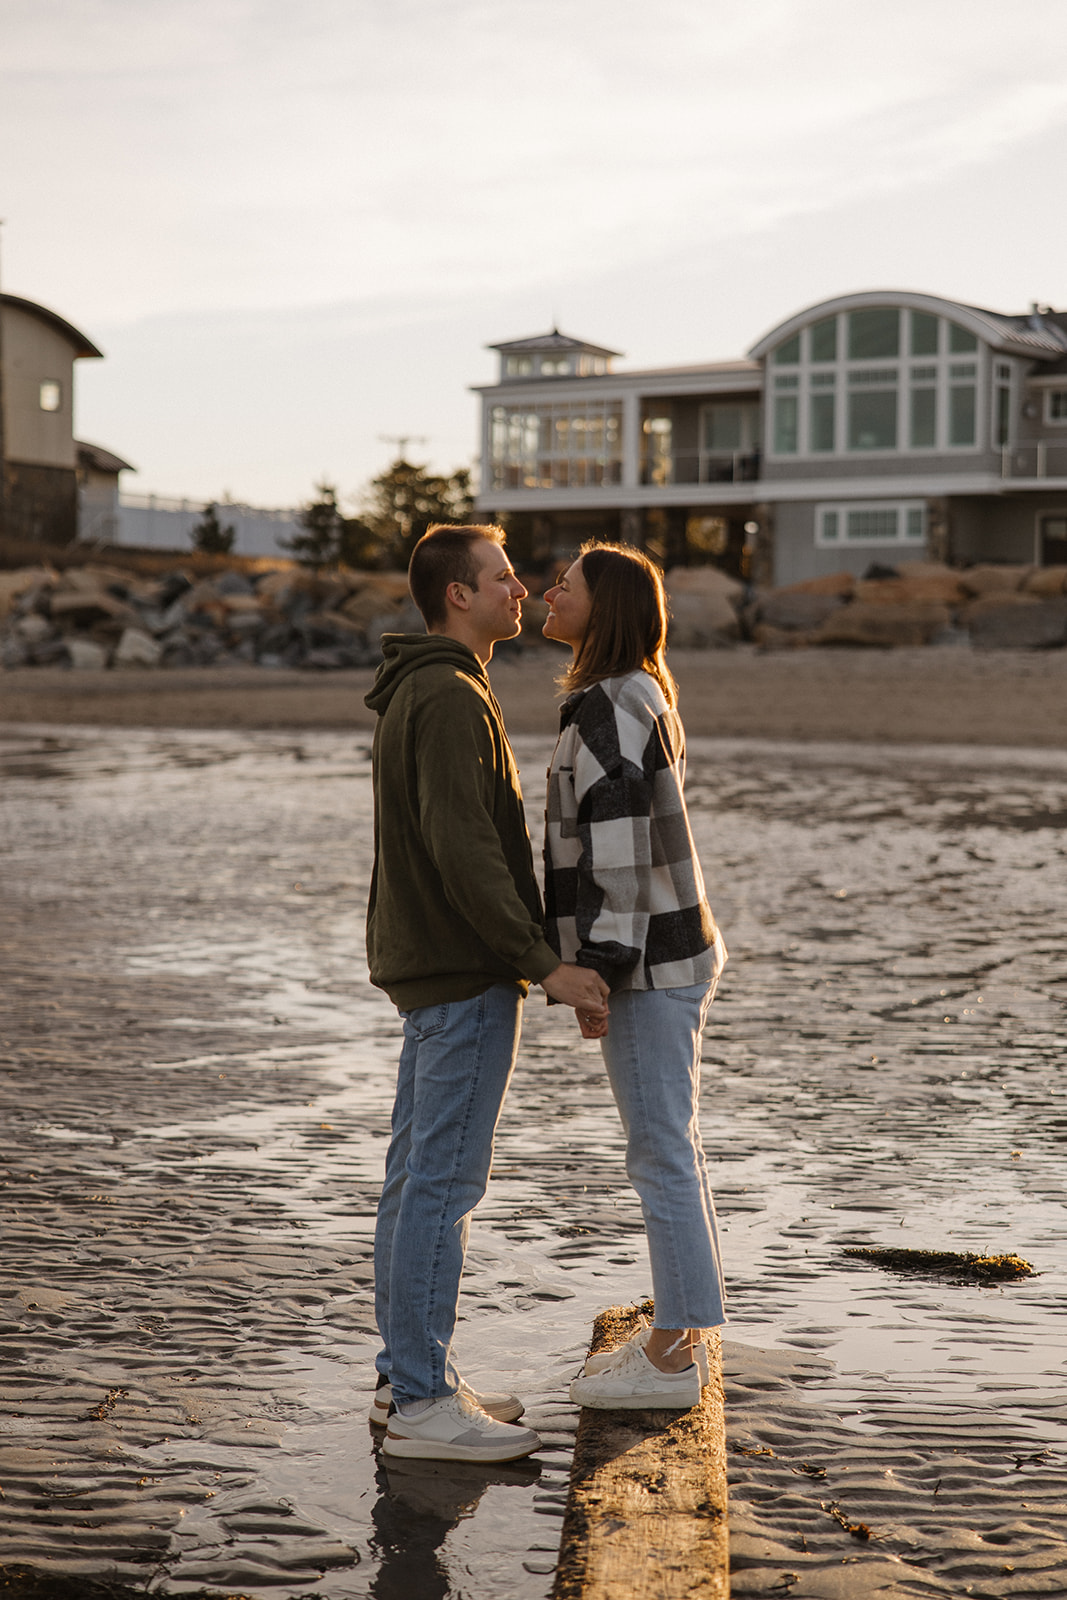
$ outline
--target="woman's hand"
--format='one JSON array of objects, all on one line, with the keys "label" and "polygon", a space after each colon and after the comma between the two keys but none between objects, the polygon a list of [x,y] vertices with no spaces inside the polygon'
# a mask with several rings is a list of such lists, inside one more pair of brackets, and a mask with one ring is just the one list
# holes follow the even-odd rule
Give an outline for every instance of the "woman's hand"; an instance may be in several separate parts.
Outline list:
[{"label": "woman's hand", "polygon": [[578,1009],[575,1014],[577,1019],[582,1037],[588,1039],[597,1039],[606,1036],[608,1029],[608,1015],[598,1017]]}]

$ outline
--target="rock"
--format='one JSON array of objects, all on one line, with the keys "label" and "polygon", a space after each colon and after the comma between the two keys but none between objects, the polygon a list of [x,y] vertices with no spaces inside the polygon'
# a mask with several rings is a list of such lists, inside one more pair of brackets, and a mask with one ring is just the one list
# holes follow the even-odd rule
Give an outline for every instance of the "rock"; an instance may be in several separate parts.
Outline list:
[{"label": "rock", "polygon": [[903,604],[932,601],[955,605],[966,599],[966,593],[961,584],[961,574],[947,569],[943,571],[912,575],[901,574],[890,578],[858,580],[855,590],[855,599],[864,603]]},{"label": "rock", "polygon": [[827,595],[838,595],[847,599],[853,594],[856,580],[851,572],[839,572],[783,586],[776,592],[807,593]]},{"label": "rock", "polygon": [[[1001,599],[989,598],[968,608],[967,625],[973,646],[982,649],[1040,649],[1061,647],[1067,644],[1067,598],[1041,600],[1037,597],[1015,595]],[[1009,600],[1029,602],[1021,604],[1004,602]]]},{"label": "rock", "polygon": [[31,567],[7,571],[0,571],[0,618],[4,617],[26,593],[55,581],[57,576],[51,569],[40,567]]},{"label": "rock", "polygon": [[369,584],[349,595],[339,606],[340,613],[365,630],[367,625],[372,619],[389,614],[392,609],[398,613],[411,601],[409,596],[397,596],[386,587],[375,584]]},{"label": "rock", "polygon": [[105,589],[84,589],[53,593],[50,603],[50,613],[54,620],[73,623],[78,626],[88,626],[101,621],[108,621],[123,628],[140,626],[141,618],[133,607],[112,595]]},{"label": "rock", "polygon": [[116,667],[135,666],[157,666],[163,654],[164,646],[144,631],[134,627],[127,627],[123,632],[113,656],[113,663]]},{"label": "rock", "polygon": [[712,596],[723,596],[729,600],[739,602],[744,596],[745,586],[741,581],[713,566],[696,567],[673,567],[664,575],[664,583],[669,596],[692,594]]},{"label": "rock", "polygon": [[934,602],[917,602],[893,605],[858,601],[838,608],[811,637],[811,643],[823,645],[845,645],[887,648],[925,645],[952,622],[948,606]]},{"label": "rock", "polygon": [[674,648],[702,648],[721,645],[734,641],[740,636],[739,615],[725,593],[680,592],[670,597],[669,641]]},{"label": "rock", "polygon": [[54,630],[48,619],[36,613],[31,613],[17,618],[13,624],[13,632],[25,643],[32,646],[37,645],[50,636]]},{"label": "rock", "polygon": [[758,599],[753,636],[760,642],[756,629],[761,625],[769,625],[772,630],[810,630],[820,627],[844,602],[840,595],[783,588],[765,593]]},{"label": "rock", "polygon": [[1044,597],[1053,597],[1067,591],[1067,566],[1051,566],[1033,569],[1024,582],[1023,587],[1025,592]]},{"label": "rock", "polygon": [[68,636],[64,641],[72,668],[76,670],[101,670],[108,666],[108,652],[105,647],[91,640]]},{"label": "rock", "polygon": [[959,580],[966,593],[978,597],[990,594],[1000,594],[1020,589],[1034,569],[1030,565],[982,564],[960,571]]},{"label": "rock", "polygon": [[220,596],[229,598],[234,597],[252,597],[255,592],[255,587],[252,581],[244,574],[233,570],[226,570],[212,580],[215,593]]}]

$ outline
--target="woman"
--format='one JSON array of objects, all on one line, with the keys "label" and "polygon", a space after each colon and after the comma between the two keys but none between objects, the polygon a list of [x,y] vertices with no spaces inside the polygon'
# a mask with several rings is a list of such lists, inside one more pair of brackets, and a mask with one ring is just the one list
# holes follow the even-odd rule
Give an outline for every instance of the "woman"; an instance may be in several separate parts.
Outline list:
[{"label": "woman", "polygon": [[701,1032],[727,954],[707,903],[683,798],[684,737],[665,651],[667,612],[662,580],[654,563],[634,548],[590,543],[545,596],[550,608],[542,633],[570,647],[574,659],[562,679],[561,730],[549,773],[545,847],[547,938],[565,961],[594,968],[610,986],[607,1022],[577,1014],[583,1036],[599,1039],[627,1141],[626,1170],[642,1202],[652,1269],[656,1319],[615,1352],[590,1358],[570,1389],[575,1403],[602,1408],[696,1405],[708,1370],[701,1330],[724,1322],[724,1293],[715,1214],[697,1122]]}]

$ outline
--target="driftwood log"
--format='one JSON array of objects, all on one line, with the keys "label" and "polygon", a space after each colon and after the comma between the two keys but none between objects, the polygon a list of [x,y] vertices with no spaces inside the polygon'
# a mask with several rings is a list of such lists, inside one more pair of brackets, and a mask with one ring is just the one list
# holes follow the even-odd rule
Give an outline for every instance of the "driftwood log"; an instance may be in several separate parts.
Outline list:
[{"label": "driftwood log", "polygon": [[[729,1593],[726,1467],[720,1336],[715,1330],[706,1336],[711,1380],[698,1406],[689,1411],[612,1411],[583,1408],[578,1429],[553,1600],[693,1600],[727,1600]],[[630,1335],[646,1305],[603,1312],[595,1321],[591,1352],[615,1346]]]}]

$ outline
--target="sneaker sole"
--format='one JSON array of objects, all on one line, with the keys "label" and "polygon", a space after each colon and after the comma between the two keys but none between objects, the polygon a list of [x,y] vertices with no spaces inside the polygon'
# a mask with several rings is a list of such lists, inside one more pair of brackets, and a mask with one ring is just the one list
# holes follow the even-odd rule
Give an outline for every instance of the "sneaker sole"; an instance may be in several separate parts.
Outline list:
[{"label": "sneaker sole", "polygon": [[689,1411],[700,1403],[700,1395],[681,1397],[676,1394],[614,1396],[610,1397],[599,1396],[584,1398],[572,1387],[570,1394],[572,1402],[584,1408],[608,1410],[670,1410]]},{"label": "sneaker sole", "polygon": [[387,1432],[382,1447],[385,1455],[430,1460],[448,1460],[486,1463],[503,1462],[521,1459],[532,1454],[541,1447],[541,1440],[534,1435],[533,1441],[519,1446],[464,1446],[441,1441],[410,1439]]},{"label": "sneaker sole", "polygon": [[[588,1357],[584,1365],[582,1375],[587,1378],[609,1369],[625,1347],[624,1343],[608,1351],[599,1351],[596,1355]],[[705,1351],[703,1357],[698,1354],[694,1357],[700,1377],[702,1387],[710,1383],[710,1372]]]}]

